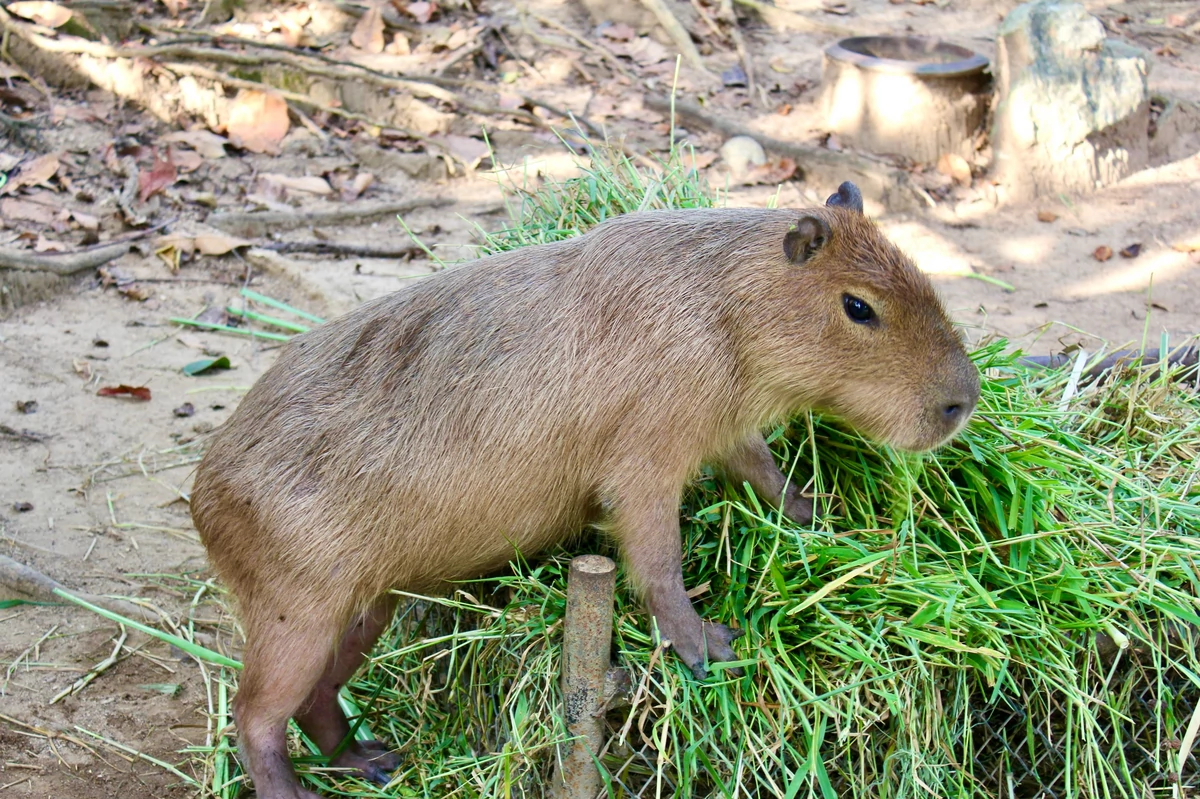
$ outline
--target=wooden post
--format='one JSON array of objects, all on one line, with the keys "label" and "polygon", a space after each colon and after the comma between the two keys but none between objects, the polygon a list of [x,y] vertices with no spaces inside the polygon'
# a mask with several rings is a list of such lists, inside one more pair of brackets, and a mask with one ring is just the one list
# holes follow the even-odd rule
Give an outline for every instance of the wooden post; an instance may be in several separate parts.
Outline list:
[{"label": "wooden post", "polygon": [[616,566],[612,560],[604,556],[586,555],[574,558],[570,565],[562,660],[562,686],[566,727],[572,739],[561,747],[554,786],[559,799],[595,799],[603,786],[601,777],[592,756],[599,753],[604,743],[604,719],[602,711],[605,700],[605,678],[610,666],[613,597],[615,588]]}]

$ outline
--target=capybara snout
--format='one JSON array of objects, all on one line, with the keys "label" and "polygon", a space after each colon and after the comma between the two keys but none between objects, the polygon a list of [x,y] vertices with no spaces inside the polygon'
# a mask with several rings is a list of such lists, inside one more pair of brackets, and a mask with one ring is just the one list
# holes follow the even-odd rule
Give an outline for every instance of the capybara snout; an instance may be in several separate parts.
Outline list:
[{"label": "capybara snout", "polygon": [[393,763],[375,742],[342,743],[351,729],[337,702],[337,689],[353,674],[392,615],[395,589],[426,593],[506,565],[515,555],[532,556],[588,525],[599,524],[613,536],[659,633],[699,677],[709,661],[732,660],[738,631],[700,619],[689,600],[681,569],[679,510],[683,488],[704,463],[713,464],[803,525],[812,519],[812,501],[780,472],[762,436],[762,429],[810,407],[836,413],[869,435],[905,449],[935,448],[961,430],[979,398],[979,376],[927,278],[864,216],[857,188],[845,183],[824,207],[801,211],[746,209],[645,212],[616,218],[575,239],[487,257],[426,278],[295,338],[214,438],[197,474],[192,496],[193,517],[212,563],[237,599],[247,639],[236,707],[242,756],[261,799],[313,797],[300,788],[287,757],[286,732],[289,717],[337,764],[377,778]]}]

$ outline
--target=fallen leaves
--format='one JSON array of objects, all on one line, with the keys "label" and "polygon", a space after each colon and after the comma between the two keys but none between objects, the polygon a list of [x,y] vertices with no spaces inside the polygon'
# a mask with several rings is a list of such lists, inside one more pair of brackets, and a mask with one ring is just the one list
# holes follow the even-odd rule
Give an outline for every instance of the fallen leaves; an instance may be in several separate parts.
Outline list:
[{"label": "fallen leaves", "polygon": [[232,368],[230,360],[227,356],[218,356],[220,357],[202,359],[191,362],[182,367],[181,371],[186,375],[191,376],[197,376],[215,370],[227,370]]},{"label": "fallen leaves", "polygon": [[138,176],[139,196],[139,202],[144,203],[153,195],[161,192],[175,183],[178,178],[178,172],[169,150],[166,158],[159,160],[157,150],[154,154],[154,163],[149,171],[139,170]]},{"label": "fallen leaves", "polygon": [[143,301],[152,296],[152,290],[136,282],[137,280],[115,266],[103,266],[98,269],[97,273],[100,279],[100,285],[105,288],[115,286],[118,292],[127,298],[137,301]]},{"label": "fallen leaves", "polygon": [[159,140],[164,143],[173,143],[184,144],[191,148],[204,158],[213,159],[218,159],[226,157],[225,145],[229,143],[226,138],[206,130],[196,130],[192,131],[179,131],[168,134]]},{"label": "fallen leaves", "polygon": [[116,397],[122,397],[126,396],[141,401],[151,401],[151,391],[148,387],[142,386],[135,387],[123,384],[116,386],[111,386],[101,387],[97,392],[97,396]]},{"label": "fallen leaves", "polygon": [[490,155],[490,150],[487,144],[481,140],[455,134],[445,134],[431,137],[429,139],[444,148],[448,154],[465,165],[470,169],[477,167],[484,157]]},{"label": "fallen leaves", "polygon": [[290,128],[287,104],[284,99],[275,94],[256,90],[240,90],[230,104],[225,129],[231,143],[255,153],[278,154],[283,140]]},{"label": "fallen leaves", "polygon": [[189,257],[196,253],[203,255],[214,256],[224,255],[240,247],[251,246],[251,241],[219,233],[203,233],[195,234],[173,233],[158,238],[155,242],[155,254],[164,261],[172,273],[178,272],[183,257]]},{"label": "fallen leaves", "polygon": [[356,47],[365,52],[377,54],[382,52],[385,44],[384,31],[385,27],[380,3],[375,3],[369,7],[364,15],[360,18],[353,31],[350,41]]},{"label": "fallen leaves", "polygon": [[7,10],[11,13],[40,25],[51,28],[59,28],[72,18],[72,11],[56,3],[45,0],[21,0],[7,5]]},{"label": "fallen leaves", "polygon": [[943,153],[937,163],[937,171],[953,180],[957,183],[964,186],[970,186],[972,179],[970,165],[963,157],[952,153]]},{"label": "fallen leaves", "polygon": [[20,165],[16,172],[10,175],[6,183],[0,187],[0,194],[12,194],[22,187],[48,185],[48,181],[58,173],[60,166],[60,160],[58,154],[51,153],[25,162]]}]

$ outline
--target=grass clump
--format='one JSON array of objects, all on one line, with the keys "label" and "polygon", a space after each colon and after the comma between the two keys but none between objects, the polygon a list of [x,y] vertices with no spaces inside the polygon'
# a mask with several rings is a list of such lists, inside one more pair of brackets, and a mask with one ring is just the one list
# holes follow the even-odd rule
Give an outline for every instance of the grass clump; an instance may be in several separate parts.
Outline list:
[{"label": "grass clump", "polygon": [[[873,444],[831,421],[806,414],[774,432],[770,441],[782,465],[837,502],[812,527],[797,528],[751,496],[702,474],[688,494],[683,514],[684,572],[702,615],[748,631],[735,647],[745,655],[746,675],[737,679],[718,667],[702,684],[671,654],[655,648],[646,619],[624,578],[619,581],[613,650],[632,678],[631,696],[608,713],[610,740],[601,762],[613,797],[988,797],[1173,795],[1199,780],[1191,750],[1200,726],[1200,672],[1195,641],[1200,621],[1200,397],[1167,375],[1131,372],[1094,382],[1061,407],[1067,371],[1030,371],[997,340],[972,355],[986,374],[978,413],[961,438],[932,456],[906,456]],[[558,679],[567,564],[575,552],[608,548],[602,540],[590,539],[494,578],[463,584],[451,598],[425,598],[402,611],[348,691],[366,729],[394,744],[405,760],[387,789],[310,767],[304,773],[309,786],[340,796],[539,797],[547,795],[557,743],[563,740]],[[599,151],[580,177],[515,197],[520,202],[512,227],[483,237],[483,251],[494,252],[574,236],[613,215],[647,207],[711,207],[715,198],[676,155],[655,173]],[[221,764],[220,786],[237,786],[219,749],[207,761]]]}]

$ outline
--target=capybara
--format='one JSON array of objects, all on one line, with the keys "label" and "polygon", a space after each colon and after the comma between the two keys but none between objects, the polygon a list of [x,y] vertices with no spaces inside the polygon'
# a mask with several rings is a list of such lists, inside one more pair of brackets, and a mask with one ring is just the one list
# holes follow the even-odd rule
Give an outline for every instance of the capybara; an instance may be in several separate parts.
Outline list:
[{"label": "capybara", "polygon": [[[867,435],[905,450],[925,450],[944,443],[962,429],[978,400],[979,376],[927,278],[864,216],[859,190],[846,182],[823,208],[801,211],[746,209],[649,211],[618,217],[575,239],[494,255],[435,274],[293,339],[215,436],[195,478],[191,512],[212,564],[236,597],[245,633],[244,669],[234,705],[243,761],[262,799],[314,797],[298,784],[285,745],[289,717],[327,754],[334,753],[350,730],[335,693],[356,670],[394,612],[394,589],[425,593],[502,568],[519,552],[530,556],[593,524],[612,534],[660,635],[699,676],[708,661],[734,660],[732,629],[701,620],[688,599],[681,570],[680,509],[683,486],[707,462],[776,503],[798,524],[811,521],[813,504],[776,467],[760,431],[806,408],[833,412]],[[351,743],[333,761],[379,781],[399,762],[383,745]]]}]

